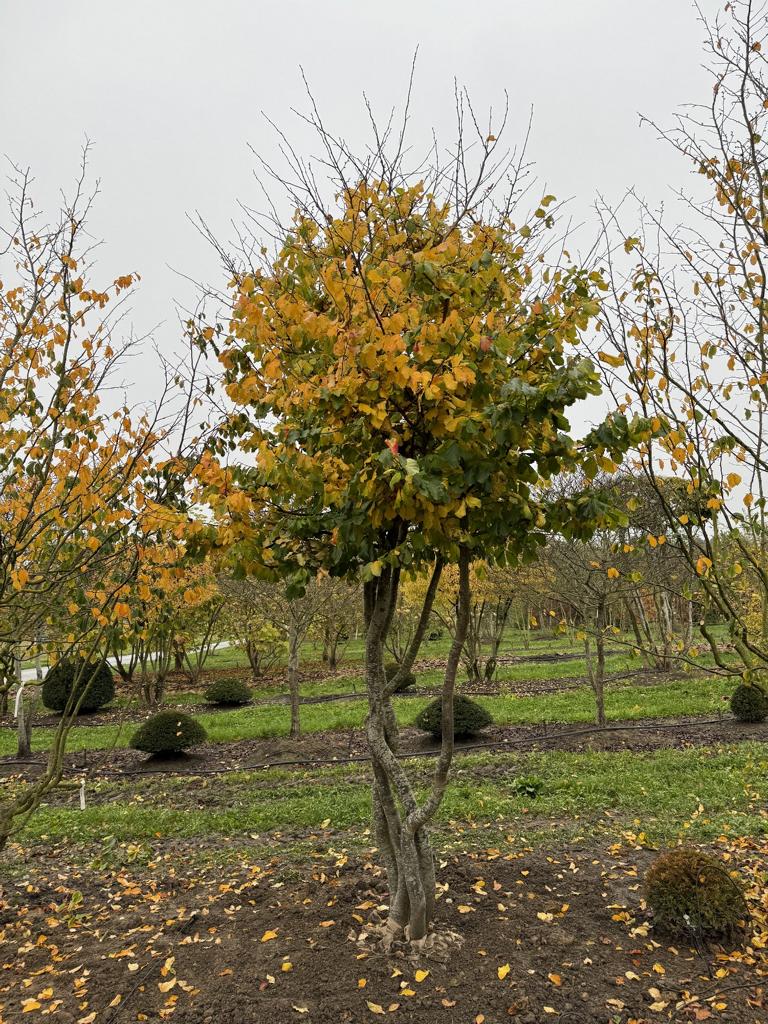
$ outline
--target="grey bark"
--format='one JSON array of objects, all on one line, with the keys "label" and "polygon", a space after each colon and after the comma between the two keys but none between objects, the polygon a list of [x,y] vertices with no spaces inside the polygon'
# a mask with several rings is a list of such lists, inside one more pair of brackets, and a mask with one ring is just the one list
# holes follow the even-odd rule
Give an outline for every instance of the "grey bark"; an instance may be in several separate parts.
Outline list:
[{"label": "grey bark", "polygon": [[[397,755],[397,725],[391,698],[397,687],[397,675],[387,683],[383,663],[384,646],[397,596],[399,577],[397,571],[386,568],[378,579],[365,584],[366,639],[365,658],[369,706],[366,729],[373,765],[373,822],[377,843],[382,853],[390,888],[388,934],[393,937],[402,932],[410,942],[426,938],[434,912],[435,874],[427,827],[443,800],[453,754],[453,696],[457,672],[467,630],[470,605],[469,580],[470,553],[462,547],[459,558],[459,597],[454,636],[447,660],[442,695],[442,741],[429,795],[421,804]],[[429,619],[442,568],[441,563],[436,563],[414,637],[401,666],[401,673],[409,670],[415,658]]]}]

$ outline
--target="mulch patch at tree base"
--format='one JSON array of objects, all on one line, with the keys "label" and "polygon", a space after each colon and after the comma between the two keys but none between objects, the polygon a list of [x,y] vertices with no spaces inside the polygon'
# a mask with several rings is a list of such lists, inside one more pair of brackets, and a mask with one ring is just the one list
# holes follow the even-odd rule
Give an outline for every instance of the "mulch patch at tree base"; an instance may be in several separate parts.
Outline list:
[{"label": "mulch patch at tree base", "polygon": [[186,855],[190,842],[155,843],[148,864],[130,863],[114,870],[69,867],[61,849],[29,854],[24,879],[7,888],[0,909],[4,964],[0,979],[0,1021],[35,1020],[41,1012],[64,1024],[171,1020],[181,1024],[286,1024],[297,1021],[358,1024],[382,1018],[432,1024],[563,1021],[569,1024],[650,1024],[657,1021],[721,1020],[734,1024],[759,1024],[766,1020],[768,972],[765,887],[758,873],[768,851],[744,840],[726,849],[747,880],[754,928],[740,947],[698,949],[655,933],[642,900],[642,875],[654,854],[634,847],[501,851],[451,857],[439,863],[438,927],[460,932],[464,940],[444,964],[428,958],[410,960],[401,950],[387,954],[357,939],[373,914],[384,913],[384,881],[373,861],[351,861],[342,853],[303,865],[259,862],[257,841],[235,867],[212,866],[193,875]]}]

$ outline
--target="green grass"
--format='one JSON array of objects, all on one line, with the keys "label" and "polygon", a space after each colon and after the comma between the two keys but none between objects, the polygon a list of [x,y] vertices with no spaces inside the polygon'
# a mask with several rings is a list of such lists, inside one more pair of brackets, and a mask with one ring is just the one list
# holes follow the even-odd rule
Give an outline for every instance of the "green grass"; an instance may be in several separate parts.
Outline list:
[{"label": "green grass", "polygon": [[[521,683],[552,679],[585,679],[586,667],[583,659],[569,659],[559,662],[507,664],[500,666],[494,680],[488,684],[504,691],[504,683]],[[304,698],[342,694],[365,694],[365,680],[362,671],[358,674],[334,676],[328,678],[306,680],[300,684],[300,696]],[[639,668],[639,660],[621,652],[615,652],[607,658],[607,674]],[[196,691],[175,691],[167,693],[167,704],[200,704],[205,702],[204,690]],[[443,680],[442,669],[426,669],[417,673],[416,689],[432,689],[441,685]],[[270,684],[253,687],[255,700],[286,695],[285,682],[279,681]],[[115,702],[120,707],[136,706],[135,699],[122,697]]]},{"label": "green grass", "polygon": [[[545,821],[586,834],[625,827],[643,830],[651,842],[668,842],[682,833],[709,839],[728,829],[743,835],[764,834],[768,745],[751,743],[735,747],[647,753],[612,752],[467,755],[457,760],[452,781],[437,820],[446,835],[480,827],[498,833],[544,827]],[[211,780],[171,779],[92,784],[91,794],[101,793],[105,803],[89,805],[85,811],[68,807],[43,806],[24,831],[24,842],[63,839],[93,841],[109,836],[119,840],[139,841],[156,837],[233,836],[265,832],[362,829],[369,826],[370,804],[367,770],[354,765],[305,773],[274,770],[258,773],[241,772]],[[541,784],[537,799],[515,794],[512,782],[520,776],[535,776]],[[425,785],[432,765],[422,761],[411,766]],[[213,809],[199,806],[206,788],[215,793]]]},{"label": "green grass", "polygon": [[[643,687],[621,686],[606,693],[606,712],[609,720],[636,719],[648,717],[670,718],[687,715],[711,715],[727,707],[725,701],[733,685],[727,681],[711,677],[700,679],[686,677],[667,683]],[[587,686],[565,692],[523,697],[511,695],[478,698],[500,725],[535,724],[543,722],[569,724],[593,721],[595,699]],[[211,743],[288,736],[291,711],[284,705],[246,707],[226,712],[204,713],[195,717],[205,726]],[[301,708],[302,730],[309,733],[360,728],[365,721],[366,703],[362,699],[305,706]],[[118,725],[74,726],[68,742],[68,750],[95,750],[126,746],[136,726],[133,722]],[[429,699],[422,697],[401,697],[396,700],[397,717],[402,725],[411,725]],[[0,732],[0,756],[10,755],[17,749],[13,729],[7,728]],[[34,730],[33,747],[37,751],[48,749],[53,733],[51,727]]]}]

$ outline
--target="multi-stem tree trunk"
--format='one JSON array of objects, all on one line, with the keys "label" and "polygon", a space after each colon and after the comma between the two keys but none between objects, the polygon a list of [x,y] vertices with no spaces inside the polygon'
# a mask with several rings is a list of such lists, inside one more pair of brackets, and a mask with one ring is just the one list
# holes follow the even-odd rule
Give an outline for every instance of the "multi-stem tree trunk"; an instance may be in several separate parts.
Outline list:
[{"label": "multi-stem tree trunk", "polygon": [[658,623],[659,638],[655,637],[642,597],[639,592],[625,597],[625,608],[636,640],[637,650],[647,667],[651,670],[661,672],[669,671],[672,666],[671,650],[673,641],[671,610],[668,599],[665,595],[653,597]]},{"label": "multi-stem tree trunk", "polygon": [[155,707],[161,704],[164,698],[166,682],[175,653],[171,639],[161,632],[155,637],[143,641],[138,661],[140,698],[146,707]]},{"label": "multi-stem tree trunk", "polygon": [[497,669],[498,655],[512,603],[512,598],[504,598],[497,601],[493,614],[491,635],[489,639],[490,649],[485,662],[484,673],[485,681],[493,680]]},{"label": "multi-stem tree trunk", "polygon": [[261,663],[261,656],[258,644],[249,638],[245,642],[245,652],[248,660],[252,675],[254,681],[258,681],[263,674]]},{"label": "multi-stem tree trunk", "polygon": [[[53,732],[47,763],[44,772],[27,786],[6,798],[0,799],[0,853],[4,850],[12,834],[23,825],[49,792],[60,783],[63,772],[63,762],[68,734],[78,715],[87,687],[79,687],[79,677],[73,686],[71,695]],[[92,644],[90,655],[99,648],[102,638],[100,633]],[[87,657],[82,664],[89,663]]]},{"label": "multi-stem tree trunk", "polygon": [[[35,701],[31,694],[26,692],[23,680],[22,669],[22,660],[17,651],[14,657],[15,674],[18,688],[16,701],[17,719],[17,758],[22,759],[31,757],[32,751],[31,745],[32,723]],[[38,676],[42,675],[38,667]]]},{"label": "multi-stem tree trunk", "polygon": [[330,670],[334,670],[338,667],[339,661],[339,648],[343,645],[346,634],[344,627],[336,626],[329,623],[325,625],[323,633],[323,649],[322,660]]},{"label": "multi-stem tree trunk", "polygon": [[32,731],[32,720],[34,705],[33,700],[25,700],[23,692],[19,704],[17,724],[17,758],[22,759],[31,757],[32,753],[31,741]]},{"label": "multi-stem tree trunk", "polygon": [[469,619],[469,551],[462,547],[459,558],[459,597],[454,635],[447,661],[442,694],[442,733],[441,748],[428,797],[420,804],[413,786],[397,756],[398,732],[392,700],[402,677],[412,666],[425,633],[442,569],[442,563],[436,563],[413,639],[396,675],[387,682],[384,670],[384,646],[397,599],[400,571],[386,567],[379,577],[364,585],[366,633],[365,662],[369,709],[366,727],[373,768],[373,820],[376,837],[386,868],[390,893],[385,939],[390,942],[400,935],[409,941],[422,942],[426,938],[434,912],[435,873],[427,826],[442,802],[453,754],[453,696],[456,677]]},{"label": "multi-stem tree trunk", "polygon": [[[479,683],[483,675],[483,658],[482,654],[483,632],[485,624],[486,601],[479,601],[472,604],[469,613],[467,630],[462,655],[462,661],[470,682]],[[450,629],[454,626],[449,620],[446,624]],[[456,609],[458,612],[458,598]]]},{"label": "multi-stem tree trunk", "polygon": [[14,657],[14,650],[13,645],[4,645],[0,652],[0,714],[7,715],[9,708],[9,693],[15,682]]},{"label": "multi-stem tree trunk", "polygon": [[290,700],[291,721],[290,730],[290,737],[296,737],[300,736],[299,674],[300,631],[295,621],[292,620],[289,625],[288,642],[288,659],[287,672]]}]

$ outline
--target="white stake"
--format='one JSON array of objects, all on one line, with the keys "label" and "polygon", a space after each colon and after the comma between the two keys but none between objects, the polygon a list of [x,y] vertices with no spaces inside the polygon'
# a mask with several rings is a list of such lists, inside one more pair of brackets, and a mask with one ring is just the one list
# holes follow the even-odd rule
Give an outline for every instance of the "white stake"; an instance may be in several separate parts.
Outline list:
[{"label": "white stake", "polygon": [[14,710],[14,718],[18,719],[21,707],[22,697],[23,697],[24,681],[20,681],[18,684],[15,697]]},{"label": "white stake", "polygon": [[80,809],[84,811],[86,807],[85,788],[85,778],[82,778],[80,785],[80,795],[79,793],[80,801]]}]

